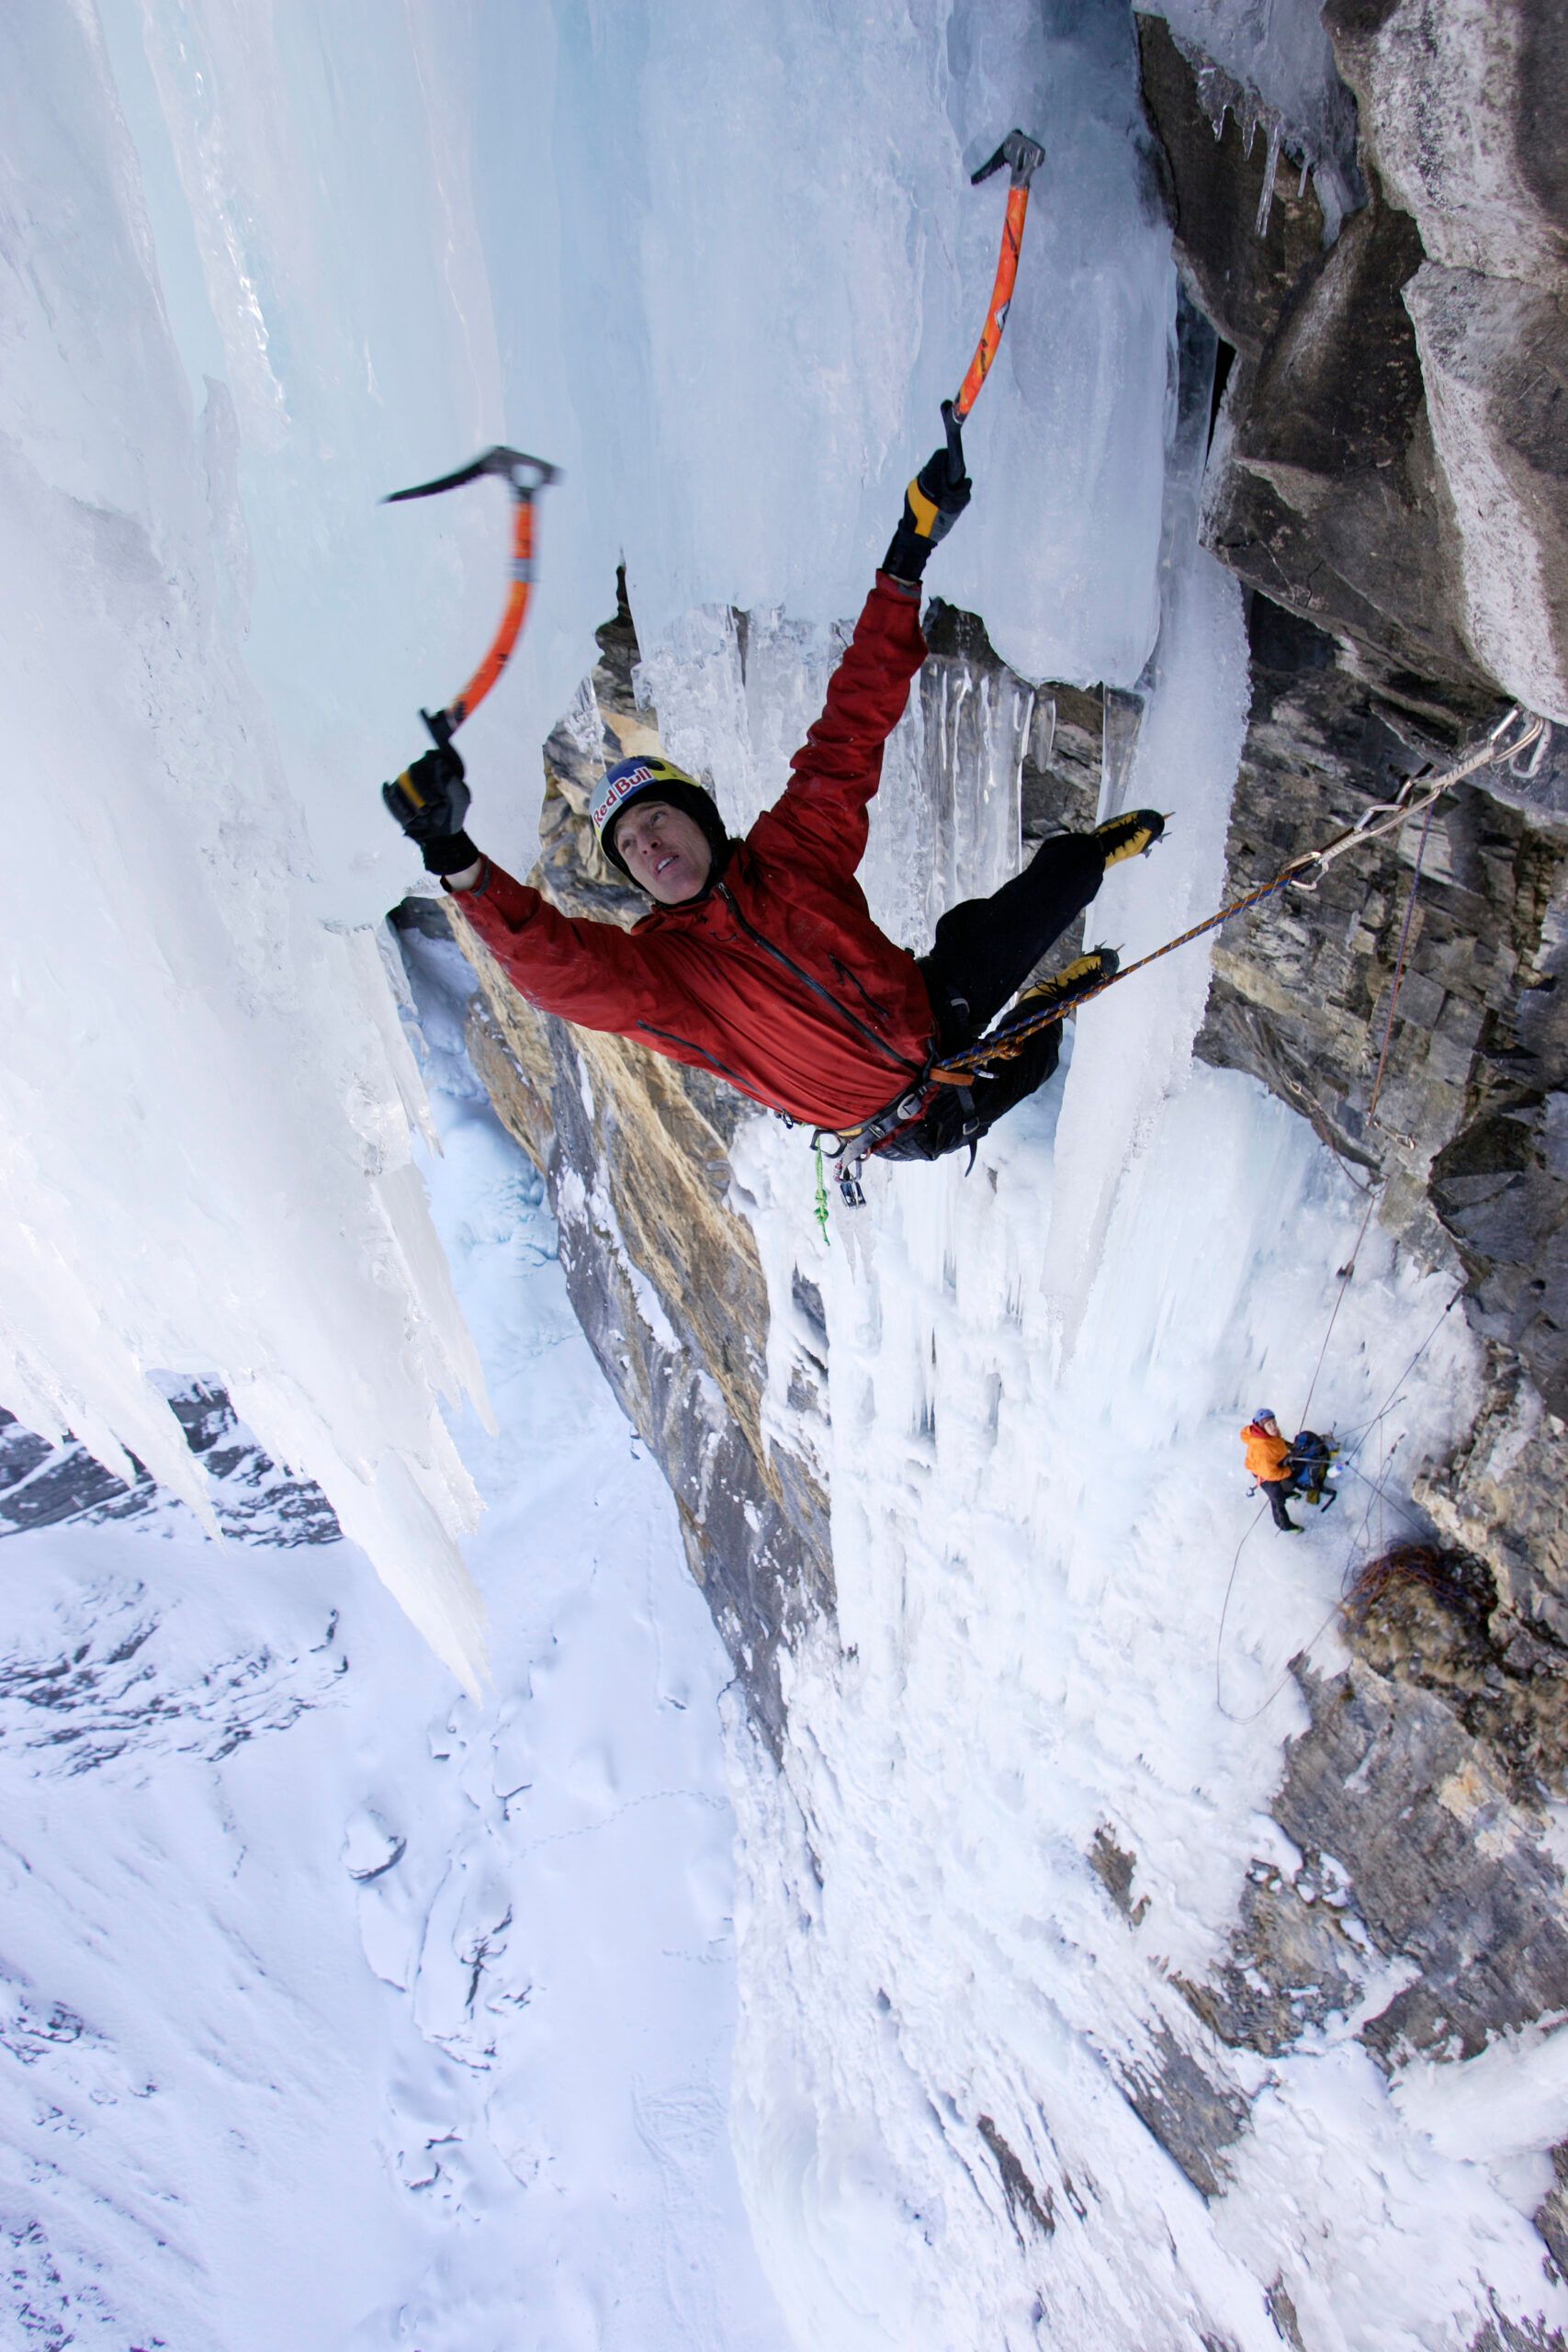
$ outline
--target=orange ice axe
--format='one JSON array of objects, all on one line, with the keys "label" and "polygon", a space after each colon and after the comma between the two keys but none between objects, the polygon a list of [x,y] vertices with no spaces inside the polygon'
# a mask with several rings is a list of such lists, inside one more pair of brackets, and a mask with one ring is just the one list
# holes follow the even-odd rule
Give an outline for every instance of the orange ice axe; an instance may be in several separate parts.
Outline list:
[{"label": "orange ice axe", "polygon": [[559,469],[547,462],[503,446],[496,446],[468,465],[446,476],[389,495],[382,503],[395,503],[443,493],[491,474],[508,481],[513,496],[513,529],[508,600],[500,625],[484,659],[457,698],[434,715],[422,708],[421,716],[439,750],[447,747],[453,735],[491,691],[511,655],[525,618],[534,580],[534,499],[539,491],[560,479]]},{"label": "orange ice axe", "polygon": [[1010,180],[998,265],[985,326],[955,401],[942,402],[942,418],[948,434],[950,451],[956,454],[958,470],[962,472],[961,431],[982,389],[999,347],[1014,290],[1032,175],[1044,161],[1044,149],[1017,128],[1008,135],[992,157],[972,175],[971,185],[979,185],[1006,165],[1010,167]]}]

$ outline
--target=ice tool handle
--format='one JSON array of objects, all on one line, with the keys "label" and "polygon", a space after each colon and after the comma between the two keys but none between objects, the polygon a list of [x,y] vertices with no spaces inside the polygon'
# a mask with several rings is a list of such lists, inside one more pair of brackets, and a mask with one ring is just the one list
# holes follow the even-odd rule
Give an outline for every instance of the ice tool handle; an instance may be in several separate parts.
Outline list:
[{"label": "ice tool handle", "polygon": [[534,499],[538,491],[560,480],[560,470],[547,461],[503,446],[496,446],[463,468],[431,481],[389,494],[382,503],[391,503],[444,493],[491,474],[507,480],[513,495],[513,530],[509,595],[499,628],[485,657],[459,695],[435,714],[423,709],[420,714],[437,747],[445,750],[458,727],[471,715],[493,687],[511,655],[525,617],[534,579]]},{"label": "ice tool handle", "polygon": [[956,399],[942,405],[943,421],[949,436],[950,461],[963,467],[957,435],[974,406],[999,347],[1014,289],[1032,175],[1045,160],[1043,145],[1016,129],[1010,132],[991,158],[972,175],[971,185],[978,185],[1007,165],[1010,169],[1010,186],[998,266],[984,329]]}]

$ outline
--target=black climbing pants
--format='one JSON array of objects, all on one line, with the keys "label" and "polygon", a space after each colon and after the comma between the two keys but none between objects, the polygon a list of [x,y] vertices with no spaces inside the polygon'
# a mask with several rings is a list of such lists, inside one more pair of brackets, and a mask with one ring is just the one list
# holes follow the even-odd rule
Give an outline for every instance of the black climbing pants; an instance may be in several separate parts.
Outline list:
[{"label": "black climbing pants", "polygon": [[937,923],[932,948],[919,962],[937,1017],[941,1046],[951,1053],[975,1042],[1029,977],[1037,963],[1097,895],[1104,874],[1103,853],[1092,834],[1064,833],[1043,841],[1029,866],[988,898],[967,900],[945,912]]},{"label": "black climbing pants", "polygon": [[[931,950],[919,961],[935,1012],[940,1050],[953,1054],[975,1043],[1025,981],[1038,962],[1097,895],[1104,874],[1103,852],[1092,835],[1067,833],[1045,839],[1026,869],[987,898],[964,901],[939,919]],[[888,1158],[934,1159],[974,1141],[1051,1077],[1060,1055],[1060,1023],[1041,1030],[993,1074],[977,1077],[968,1090],[942,1089],[918,1124],[884,1148]]]},{"label": "black climbing pants", "polygon": [[1293,1532],[1296,1524],[1289,1517],[1287,1504],[1289,1498],[1297,1491],[1293,1479],[1260,1481],[1262,1490],[1267,1498],[1276,1528]]}]

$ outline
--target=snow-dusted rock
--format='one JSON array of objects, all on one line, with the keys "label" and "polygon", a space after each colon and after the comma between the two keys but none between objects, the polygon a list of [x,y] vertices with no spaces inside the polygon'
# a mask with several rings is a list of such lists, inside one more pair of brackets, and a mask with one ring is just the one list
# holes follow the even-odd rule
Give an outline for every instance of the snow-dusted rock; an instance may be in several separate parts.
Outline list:
[{"label": "snow-dusted rock", "polygon": [[1404,288],[1404,300],[1415,325],[1434,441],[1458,521],[1469,638],[1480,661],[1508,694],[1527,707],[1568,723],[1568,481],[1562,454],[1568,402],[1568,311],[1563,305],[1564,272],[1550,286],[1427,261]]},{"label": "snow-dusted rock", "polygon": [[1360,98],[1363,138],[1389,198],[1413,218],[1426,259],[1404,290],[1419,346],[1433,436],[1458,527],[1470,640],[1479,661],[1512,697],[1562,720],[1568,716],[1568,502],[1561,454],[1568,389],[1568,323],[1562,306],[1568,263],[1568,140],[1562,102],[1568,51],[1562,10],[1543,0],[1403,0],[1371,13],[1332,4],[1326,12],[1344,70]]},{"label": "snow-dusted rock", "polygon": [[1559,282],[1568,257],[1568,143],[1562,102],[1568,68],[1568,44],[1562,12],[1549,0],[1403,0],[1368,9],[1354,0],[1329,0],[1324,13],[1344,73],[1361,103],[1361,129],[1390,195],[1416,222],[1427,254],[1438,266],[1548,287]]}]

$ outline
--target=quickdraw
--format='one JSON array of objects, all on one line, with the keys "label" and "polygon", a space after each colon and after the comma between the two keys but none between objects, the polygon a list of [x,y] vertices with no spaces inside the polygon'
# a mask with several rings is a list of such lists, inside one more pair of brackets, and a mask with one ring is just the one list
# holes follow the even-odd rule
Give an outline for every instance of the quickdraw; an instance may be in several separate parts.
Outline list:
[{"label": "quickdraw", "polygon": [[820,1160],[823,1152],[832,1159],[835,1182],[845,1207],[863,1207],[865,1199],[860,1177],[867,1159],[884,1148],[894,1136],[917,1122],[931,1101],[930,1074],[928,1069],[877,1114],[854,1129],[817,1128],[810,1138]]},{"label": "quickdraw", "polygon": [[561,479],[560,469],[547,462],[503,446],[496,446],[468,465],[446,476],[390,494],[380,503],[391,503],[444,493],[488,475],[499,475],[510,482],[513,499],[513,527],[509,594],[502,620],[486,655],[459,695],[434,714],[422,708],[420,715],[438,749],[446,749],[455,733],[491,691],[510,658],[525,619],[534,581],[534,500],[538,492]]},{"label": "quickdraw", "polygon": [[[1316,890],[1329,865],[1367,842],[1402,827],[1411,816],[1421,813],[1452,786],[1486,765],[1506,767],[1518,777],[1532,777],[1538,774],[1546,751],[1550,732],[1547,720],[1513,705],[1477,748],[1429,783],[1417,776],[1409,779],[1392,801],[1372,804],[1359,819],[1322,848],[1295,859],[1282,872],[1280,880],[1310,893]],[[1518,764],[1526,752],[1533,753],[1527,766]]]}]

